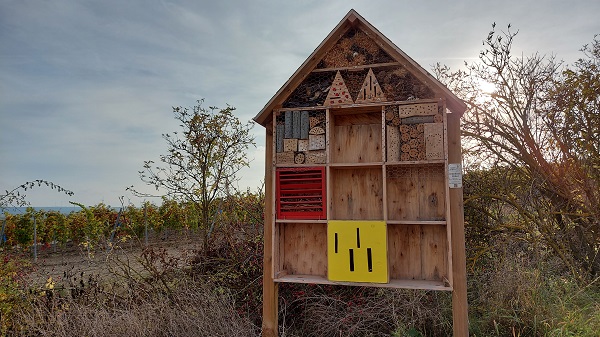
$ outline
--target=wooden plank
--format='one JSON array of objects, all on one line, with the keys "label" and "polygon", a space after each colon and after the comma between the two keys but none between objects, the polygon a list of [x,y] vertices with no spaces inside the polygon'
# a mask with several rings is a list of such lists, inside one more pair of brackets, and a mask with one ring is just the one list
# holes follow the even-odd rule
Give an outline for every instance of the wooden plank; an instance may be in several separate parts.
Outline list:
[{"label": "wooden plank", "polygon": [[[454,336],[465,337],[469,336],[468,323],[468,313],[466,267],[466,256],[465,245],[463,191],[462,187],[449,189],[450,207],[449,211],[450,215],[451,237],[451,253],[452,285],[454,289],[452,294],[453,316],[453,331]],[[447,119],[448,159],[448,163],[462,163],[461,149],[460,128],[460,115],[452,113],[448,115]]]},{"label": "wooden plank", "polygon": [[427,165],[429,166],[418,167],[419,183],[419,190],[418,197],[419,209],[418,220],[445,220],[446,216],[446,198],[445,175],[445,169],[443,166],[435,165]]},{"label": "wooden plank", "polygon": [[316,69],[312,70],[313,73],[318,72],[326,72],[342,70],[361,70],[369,68],[387,67],[392,66],[397,66],[401,64],[397,62],[389,62],[387,63],[382,63],[365,65],[361,65],[344,67],[332,68],[328,68]]},{"label": "wooden plank", "polygon": [[390,269],[390,278],[394,279],[417,280],[422,279],[421,268],[421,225],[388,225],[388,234],[389,240],[388,245],[389,249]]},{"label": "wooden plank", "polygon": [[[374,112],[356,113],[342,114],[334,116],[334,122],[336,126],[360,125],[373,124],[377,125],[381,125],[381,111],[372,111]],[[349,111],[356,111],[356,109],[349,109]]]},{"label": "wooden plank", "polygon": [[286,223],[279,225],[285,227],[284,237],[283,268],[288,274],[297,274],[327,276],[327,225],[320,223],[314,223],[310,224],[304,223]]},{"label": "wooden plank", "polygon": [[307,111],[300,111],[300,133],[299,138],[302,139],[308,139],[309,129],[310,131],[309,116],[309,112]]},{"label": "wooden plank", "polygon": [[442,282],[434,281],[417,280],[395,279],[391,279],[389,283],[385,284],[375,283],[359,283],[351,282],[329,281],[325,277],[310,275],[285,275],[275,280],[276,282],[285,283],[321,284],[332,285],[360,286],[384,288],[409,289],[421,290],[444,291],[452,291],[452,288]]},{"label": "wooden plank", "polygon": [[413,166],[387,166],[387,198],[388,220],[417,220],[419,215],[419,191],[418,168]]},{"label": "wooden plank", "polygon": [[278,287],[274,280],[274,238],[275,240],[274,219],[275,205],[274,200],[275,188],[274,184],[273,159],[274,152],[273,137],[273,131],[271,126],[271,129],[267,128],[266,133],[265,175],[265,197],[264,234],[263,277],[263,331],[277,331],[278,321],[277,323],[278,307]]},{"label": "wooden plank", "polygon": [[383,219],[383,192],[382,173],[381,168],[345,168],[343,169],[332,169],[330,174],[331,186],[332,219],[341,220],[378,220]]},{"label": "wooden plank", "polygon": [[343,163],[344,162],[351,163],[380,162],[382,157],[381,142],[382,132],[380,123],[376,124],[360,125],[349,125],[335,126],[332,137],[333,149],[330,144],[331,158],[333,162]]},{"label": "wooden plank", "polygon": [[424,280],[443,281],[447,278],[447,253],[446,230],[445,226],[426,225],[422,225],[421,249],[422,265],[422,276]]}]

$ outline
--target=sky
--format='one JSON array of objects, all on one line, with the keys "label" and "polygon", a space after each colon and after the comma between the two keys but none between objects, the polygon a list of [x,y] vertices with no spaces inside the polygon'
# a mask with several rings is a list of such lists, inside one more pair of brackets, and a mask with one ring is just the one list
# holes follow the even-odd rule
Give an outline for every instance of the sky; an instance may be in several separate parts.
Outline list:
[{"label": "sky", "polygon": [[[92,206],[101,203],[120,207],[119,197],[123,196],[126,203],[138,204],[145,200],[134,196],[125,188],[132,185],[142,191],[153,192],[153,188],[143,185],[138,174],[145,160],[157,160],[168,149],[161,135],[179,130],[171,110],[173,106],[192,106],[200,99],[205,99],[205,106],[236,107],[236,114],[241,121],[251,120],[349,11],[353,8],[425,69],[430,70],[437,61],[457,71],[465,61],[474,62],[494,21],[497,30],[506,28],[509,23],[519,32],[512,51],[518,55],[547,54],[571,63],[583,55],[578,50],[600,33],[600,1],[546,1],[542,0],[468,1],[374,1],[186,0],[182,1],[139,0],[0,0],[0,194],[34,179],[48,180],[74,192],[71,197],[42,186],[26,193],[32,206],[69,206],[69,200]],[[257,123],[252,130],[258,146],[249,149],[250,167],[242,171],[239,188],[255,190],[264,179],[265,129]]]}]

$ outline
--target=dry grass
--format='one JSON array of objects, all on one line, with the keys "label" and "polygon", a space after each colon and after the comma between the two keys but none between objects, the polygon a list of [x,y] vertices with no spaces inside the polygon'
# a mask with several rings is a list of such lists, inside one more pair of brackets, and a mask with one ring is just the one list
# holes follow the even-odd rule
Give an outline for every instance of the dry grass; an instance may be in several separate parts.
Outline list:
[{"label": "dry grass", "polygon": [[22,328],[18,331],[14,331],[14,335],[59,336],[206,336],[256,336],[256,329],[248,320],[238,314],[229,297],[205,286],[196,284],[192,286],[178,288],[170,296],[162,295],[138,300],[132,299],[126,301],[105,299],[99,303],[80,302],[74,299],[64,300],[46,297],[38,301],[30,308],[21,310],[16,317],[16,325]]}]

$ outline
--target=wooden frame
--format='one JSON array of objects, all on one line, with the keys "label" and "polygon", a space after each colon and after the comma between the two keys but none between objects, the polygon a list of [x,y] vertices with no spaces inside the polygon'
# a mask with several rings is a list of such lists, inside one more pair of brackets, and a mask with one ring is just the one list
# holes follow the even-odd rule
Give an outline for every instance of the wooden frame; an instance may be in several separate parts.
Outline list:
[{"label": "wooden frame", "polygon": [[[460,118],[466,107],[463,103],[352,9],[346,16],[254,119],[267,127],[265,236],[263,336],[277,336],[277,283],[311,283],[453,291],[454,336],[468,336],[462,188],[450,188],[448,164],[460,164]],[[353,278],[356,282],[336,281],[328,277],[328,232],[329,222],[341,228],[352,221],[375,221],[385,226],[385,236],[388,276],[375,283]],[[280,170],[290,170],[320,165],[326,178],[324,184],[326,213],[284,216],[277,204],[281,198],[280,184],[274,173]],[[395,61],[346,67],[330,68],[317,67],[321,59],[349,29],[359,29],[377,44],[369,45],[390,56]],[[393,72],[397,78],[400,74],[430,97],[402,100],[386,100],[386,75]],[[333,78],[333,72],[339,89],[350,95],[341,100],[330,91],[325,98],[322,83],[304,81],[321,81]],[[288,99],[303,90],[312,96],[295,102]],[[356,74],[368,74],[364,80],[356,80]],[[346,82],[344,74],[351,77]]]}]

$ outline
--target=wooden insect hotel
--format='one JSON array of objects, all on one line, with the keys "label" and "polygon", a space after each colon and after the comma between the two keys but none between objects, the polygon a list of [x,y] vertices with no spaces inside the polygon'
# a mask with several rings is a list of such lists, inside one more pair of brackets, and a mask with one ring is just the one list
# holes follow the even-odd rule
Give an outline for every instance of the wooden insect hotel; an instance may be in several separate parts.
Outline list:
[{"label": "wooden insect hotel", "polygon": [[257,115],[254,120],[266,128],[266,205],[264,231],[264,299],[263,336],[277,336],[277,285],[282,282],[351,285],[453,291],[454,336],[467,336],[466,274],[461,172],[460,117],[466,108],[465,104],[352,9]]}]

